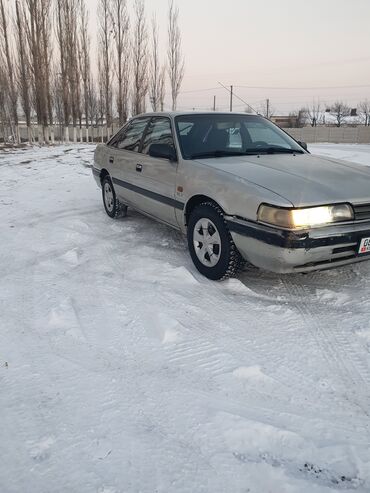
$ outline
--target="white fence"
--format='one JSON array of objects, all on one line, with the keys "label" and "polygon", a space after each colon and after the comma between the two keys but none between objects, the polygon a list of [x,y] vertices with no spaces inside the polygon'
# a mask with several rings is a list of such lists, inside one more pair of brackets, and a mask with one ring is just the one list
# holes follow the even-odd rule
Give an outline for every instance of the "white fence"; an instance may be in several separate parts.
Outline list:
[{"label": "white fence", "polygon": [[[67,142],[71,143],[76,142],[104,142],[118,131],[119,127],[120,126],[114,125],[108,129],[106,126],[77,127],[70,126],[67,131],[65,127],[57,125],[43,128],[44,127],[33,124],[29,130],[25,125],[20,125],[18,129],[21,142],[50,143],[55,143]],[[10,128],[5,127],[0,130],[0,142],[14,142],[14,134],[15,130]]]}]

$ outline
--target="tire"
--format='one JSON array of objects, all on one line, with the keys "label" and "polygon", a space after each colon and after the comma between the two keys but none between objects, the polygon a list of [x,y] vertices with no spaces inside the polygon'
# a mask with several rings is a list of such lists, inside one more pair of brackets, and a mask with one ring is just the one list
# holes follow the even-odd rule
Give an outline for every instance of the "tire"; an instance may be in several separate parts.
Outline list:
[{"label": "tire", "polygon": [[106,175],[102,181],[102,197],[105,210],[108,216],[114,219],[127,216],[127,206],[121,204],[117,198],[110,176]]},{"label": "tire", "polygon": [[216,204],[212,202],[204,202],[197,206],[191,211],[188,223],[187,235],[190,254],[194,264],[199,272],[209,279],[214,280],[222,280],[236,275],[243,263],[243,260],[234,243],[228,228],[221,208]]}]

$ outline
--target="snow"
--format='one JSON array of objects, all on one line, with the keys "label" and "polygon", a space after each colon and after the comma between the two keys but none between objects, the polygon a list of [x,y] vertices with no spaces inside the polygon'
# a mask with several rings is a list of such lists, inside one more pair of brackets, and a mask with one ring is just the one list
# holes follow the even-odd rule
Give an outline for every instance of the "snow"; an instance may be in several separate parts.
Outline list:
[{"label": "snow", "polygon": [[370,145],[364,144],[310,144],[309,147],[310,152],[314,154],[318,154],[327,157],[333,157],[339,159],[357,163],[363,165],[370,166]]},{"label": "snow", "polygon": [[[83,145],[0,152],[1,283],[0,288],[0,493],[95,492],[99,493],[154,492],[270,493],[363,492],[370,491],[370,262],[330,271],[302,275],[278,276],[249,267],[237,278],[218,284],[201,277],[192,265],[182,235],[131,211],[128,217],[114,222],[104,213],[99,192],[91,173],[93,147]],[[367,163],[370,158],[370,146],[310,145],[312,152]]]}]

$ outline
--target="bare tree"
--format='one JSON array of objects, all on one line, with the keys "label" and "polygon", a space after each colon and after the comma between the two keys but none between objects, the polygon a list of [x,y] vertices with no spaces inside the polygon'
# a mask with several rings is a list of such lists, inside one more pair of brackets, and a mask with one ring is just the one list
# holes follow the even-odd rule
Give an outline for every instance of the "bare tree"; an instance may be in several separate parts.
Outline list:
[{"label": "bare tree", "polygon": [[11,42],[8,23],[9,16],[9,12],[5,9],[4,0],[0,0],[0,48],[2,57],[2,61],[6,64],[6,76],[8,80],[8,86],[10,106],[11,116],[12,122],[14,126],[14,140],[19,143],[18,109],[18,97],[17,86],[15,82],[15,76],[14,55],[11,49]]},{"label": "bare tree", "polygon": [[100,121],[101,131],[101,140],[103,143],[103,127],[105,119],[106,112],[106,97],[104,85],[105,77],[106,76],[104,68],[104,64],[100,59],[98,62],[98,89],[96,93],[97,97],[97,116],[98,114],[97,123],[98,126]]},{"label": "bare tree", "polygon": [[53,121],[52,105],[50,87],[51,61],[52,52],[51,47],[51,29],[52,29],[50,16],[51,10],[51,0],[24,0],[25,23],[27,39],[30,54],[34,104],[36,112],[38,125],[38,142],[49,142],[49,126]]},{"label": "bare tree", "polygon": [[53,107],[53,111],[55,116],[55,121],[58,125],[59,129],[59,139],[62,140],[63,136],[64,109],[63,93],[62,82],[60,75],[58,71],[59,67],[56,67],[53,73],[51,83],[51,87]]},{"label": "bare tree", "polygon": [[68,58],[67,54],[66,23],[66,13],[67,5],[65,0],[57,0],[56,9],[56,28],[60,59],[59,64],[60,73],[55,75],[59,75],[61,84],[56,86],[61,88],[62,93],[63,109],[64,136],[64,140],[67,144],[69,141],[70,105],[70,98],[68,82]]},{"label": "bare tree", "polygon": [[78,27],[77,24],[78,6],[79,0],[65,0],[66,6],[66,14],[65,23],[66,31],[65,33],[66,37],[67,69],[67,75],[70,92],[71,113],[73,129],[73,138],[74,142],[77,142],[77,123],[79,122],[81,127],[81,93],[80,82],[79,59]]},{"label": "bare tree", "polygon": [[336,123],[337,127],[341,127],[345,121],[346,117],[350,116],[351,110],[349,106],[341,101],[336,101],[332,107],[331,109],[331,113],[336,119]]},{"label": "bare tree", "polygon": [[0,56],[0,121],[3,138],[4,144],[8,139],[8,129],[11,125],[8,108],[9,108],[9,94],[8,79],[6,73],[5,64],[2,60],[1,53]]},{"label": "bare tree", "polygon": [[26,0],[25,12],[26,14],[26,20],[25,24],[27,32],[27,41],[30,51],[33,92],[33,103],[36,113],[38,128],[38,143],[41,144],[45,139],[44,131],[45,113],[45,106],[44,76],[43,72],[41,52],[42,47],[40,17],[40,7],[35,0]]},{"label": "bare tree", "polygon": [[90,120],[90,124],[93,128],[93,126],[97,126],[99,121],[99,100],[95,84],[95,83],[91,78],[88,90],[88,112]]},{"label": "bare tree", "polygon": [[161,69],[159,59],[159,50],[158,27],[157,22],[155,17],[153,17],[152,22],[152,49],[150,63],[149,91],[149,95],[152,108],[154,112],[158,111],[160,103],[160,87]]},{"label": "bare tree", "polygon": [[32,142],[33,138],[32,136],[31,119],[31,96],[30,91],[31,85],[30,56],[28,46],[26,42],[26,37],[25,18],[24,11],[17,0],[15,4],[16,11],[15,26],[17,38],[18,50],[17,69],[16,74],[20,97],[20,101],[25,117],[27,129],[27,134],[28,142]]},{"label": "bare tree", "polygon": [[111,0],[99,0],[98,13],[100,22],[99,29],[99,58],[101,59],[100,82],[104,97],[104,102],[106,122],[108,137],[109,135],[109,130],[112,124],[112,110],[113,112],[112,103],[112,33],[111,10]]},{"label": "bare tree", "polygon": [[86,142],[89,142],[89,91],[91,84],[91,74],[90,51],[90,37],[88,31],[88,14],[86,7],[85,0],[81,0],[80,5],[80,22],[79,43],[80,53],[79,60],[83,89],[83,104],[85,120],[85,126],[86,132],[85,134]]},{"label": "bare tree", "polygon": [[[80,0],[57,0],[56,14],[57,20],[57,36],[59,48],[60,64],[60,73],[62,84],[65,134],[65,141],[69,142],[69,128],[70,120],[72,117],[73,131],[73,141],[77,142],[77,125],[79,121],[81,127],[82,116],[81,101],[80,60],[81,52],[79,42],[78,19],[78,14],[81,14],[81,5]],[[85,24],[88,22],[84,19]]]},{"label": "bare tree", "polygon": [[166,72],[166,68],[163,64],[160,74],[159,81],[159,97],[160,111],[164,111],[165,90],[165,80]]},{"label": "bare tree", "polygon": [[53,119],[53,115],[51,91],[51,75],[52,57],[51,34],[51,0],[40,0],[40,6],[41,17],[40,21],[42,41],[41,56],[43,67],[45,85],[44,86],[45,109],[44,120],[44,126],[46,130],[46,140],[49,141],[49,125],[51,130],[51,142],[54,143]]},{"label": "bare tree", "polygon": [[370,103],[367,99],[361,102],[360,101],[359,107],[363,121],[365,126],[370,126]]},{"label": "bare tree", "polygon": [[145,98],[148,91],[148,57],[147,48],[148,40],[145,9],[143,0],[135,0],[134,8],[135,14],[134,23],[133,46],[132,60],[133,66],[133,83],[132,106],[132,113],[135,115],[145,112]]},{"label": "bare tree", "polygon": [[115,55],[115,65],[118,84],[117,87],[117,108],[119,121],[120,125],[126,122],[128,118],[129,75],[130,51],[129,24],[130,26],[126,0],[112,0],[112,6],[111,19],[114,37]]},{"label": "bare tree", "polygon": [[310,123],[311,127],[316,127],[320,122],[322,111],[321,105],[319,101],[313,101],[311,106],[307,107],[306,110],[306,116]]},{"label": "bare tree", "polygon": [[172,111],[176,110],[178,96],[184,75],[184,69],[185,65],[181,47],[181,33],[178,24],[179,9],[174,4],[174,0],[170,0],[169,4],[168,27],[168,69],[171,87],[172,105]]}]

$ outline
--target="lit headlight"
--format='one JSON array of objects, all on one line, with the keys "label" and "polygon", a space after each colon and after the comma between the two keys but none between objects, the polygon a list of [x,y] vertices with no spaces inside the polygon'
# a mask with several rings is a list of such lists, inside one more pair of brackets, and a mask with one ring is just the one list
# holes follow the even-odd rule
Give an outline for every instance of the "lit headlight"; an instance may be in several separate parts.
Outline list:
[{"label": "lit headlight", "polygon": [[258,212],[258,221],[277,226],[290,229],[295,229],[320,226],[337,222],[349,221],[354,219],[354,213],[352,207],[348,204],[339,204],[337,205],[323,206],[300,209],[281,209],[267,205],[261,205]]}]

